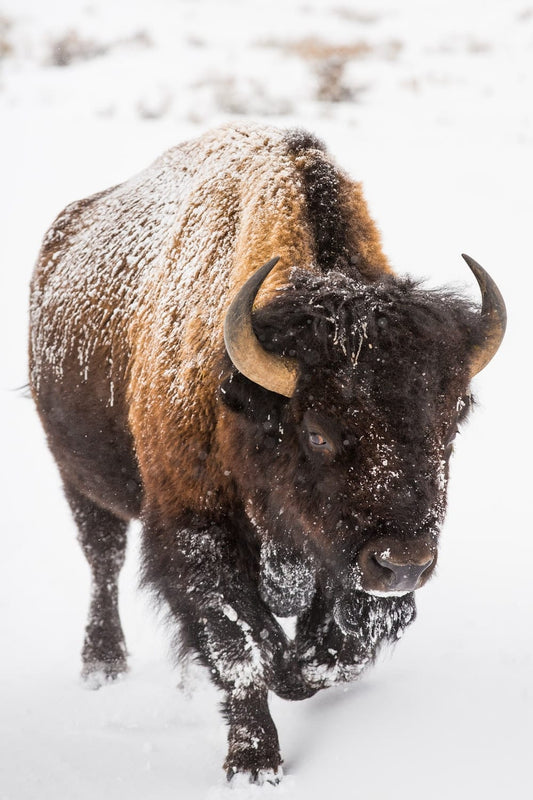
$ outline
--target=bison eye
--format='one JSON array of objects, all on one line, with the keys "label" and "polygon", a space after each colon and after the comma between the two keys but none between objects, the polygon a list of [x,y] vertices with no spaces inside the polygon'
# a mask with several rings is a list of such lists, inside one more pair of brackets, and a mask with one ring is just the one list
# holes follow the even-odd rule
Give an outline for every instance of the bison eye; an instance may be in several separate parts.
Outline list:
[{"label": "bison eye", "polygon": [[313,450],[321,451],[332,452],[333,448],[331,445],[323,435],[317,432],[311,431],[308,435],[309,443]]}]

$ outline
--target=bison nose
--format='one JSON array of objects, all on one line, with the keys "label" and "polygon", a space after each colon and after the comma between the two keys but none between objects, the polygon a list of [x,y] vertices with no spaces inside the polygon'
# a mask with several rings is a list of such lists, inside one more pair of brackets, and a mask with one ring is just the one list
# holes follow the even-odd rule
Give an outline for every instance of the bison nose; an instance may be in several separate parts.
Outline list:
[{"label": "bison nose", "polygon": [[374,554],[374,559],[382,570],[382,578],[385,582],[387,587],[387,591],[392,592],[402,591],[407,592],[413,591],[417,588],[424,573],[432,564],[434,560],[434,556],[430,556],[422,563],[397,563],[390,558],[387,553],[383,552],[379,554]]}]

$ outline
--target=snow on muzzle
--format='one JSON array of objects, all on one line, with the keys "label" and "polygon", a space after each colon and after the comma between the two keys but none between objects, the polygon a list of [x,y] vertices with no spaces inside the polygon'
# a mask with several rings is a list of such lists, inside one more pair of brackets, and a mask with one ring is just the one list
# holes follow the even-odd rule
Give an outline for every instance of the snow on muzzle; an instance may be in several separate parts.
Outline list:
[{"label": "snow on muzzle", "polygon": [[375,653],[375,646],[385,639],[392,641],[400,638],[405,628],[415,619],[416,613],[413,592],[399,595],[377,596],[357,590],[350,596],[346,595],[338,598],[334,605],[333,614],[335,621],[344,634],[358,639],[361,644],[361,656],[365,655],[366,649],[368,657],[372,658]]},{"label": "snow on muzzle", "polygon": [[365,543],[348,569],[339,571],[333,614],[336,622],[344,633],[364,639],[368,635],[372,639],[383,634],[393,639],[400,635],[403,628],[413,620],[415,615],[414,592],[427,582],[434,570],[437,559],[437,547],[435,534],[424,534],[403,542],[391,536],[375,538]]}]

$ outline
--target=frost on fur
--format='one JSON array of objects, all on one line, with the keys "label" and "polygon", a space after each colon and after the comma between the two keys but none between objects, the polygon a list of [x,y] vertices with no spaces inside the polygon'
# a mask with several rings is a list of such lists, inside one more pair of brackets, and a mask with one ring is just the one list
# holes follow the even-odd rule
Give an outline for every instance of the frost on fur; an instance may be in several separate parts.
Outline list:
[{"label": "frost on fur", "polygon": [[[480,266],[469,262],[483,289],[483,313],[450,291],[430,291],[392,273],[359,185],[336,165],[321,141],[304,131],[241,124],[225,126],[165,152],[155,163],[126,182],[67,206],[45,235],[31,287],[30,384],[91,571],[92,594],[82,656],[84,673],[95,686],[126,671],[127,653],[118,610],[118,577],[125,555],[127,522],[138,517],[143,525],[143,583],[168,610],[182,649],[203,664],[224,696],[223,711],[228,724],[227,774],[251,776],[256,783],[277,781],[281,775],[279,742],[267,703],[270,690],[286,699],[303,699],[332,684],[357,678],[383,645],[397,640],[416,615],[413,594],[435,574],[453,439],[470,406],[469,380],[501,342],[504,314],[498,291]],[[288,639],[275,616],[297,616],[295,639]]]}]

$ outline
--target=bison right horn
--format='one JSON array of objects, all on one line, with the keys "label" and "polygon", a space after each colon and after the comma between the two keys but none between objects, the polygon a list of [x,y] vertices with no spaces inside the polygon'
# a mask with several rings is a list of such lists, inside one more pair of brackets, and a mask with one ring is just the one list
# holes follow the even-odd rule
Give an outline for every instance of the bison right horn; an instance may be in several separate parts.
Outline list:
[{"label": "bison right horn", "polygon": [[497,285],[484,268],[468,255],[462,254],[464,259],[476,278],[481,291],[482,297],[481,322],[485,327],[485,341],[483,345],[477,347],[474,352],[470,367],[470,376],[473,377],[487,365],[499,348],[505,333],[507,317],[505,303]]},{"label": "bison right horn", "polygon": [[252,325],[252,310],[255,298],[263,282],[280,259],[275,257],[254,272],[241,288],[233,300],[226,314],[224,325],[224,340],[229,357],[236,368],[248,379],[270,391],[289,397],[294,394],[299,373],[297,360],[273,354],[263,349],[254,332]]}]

